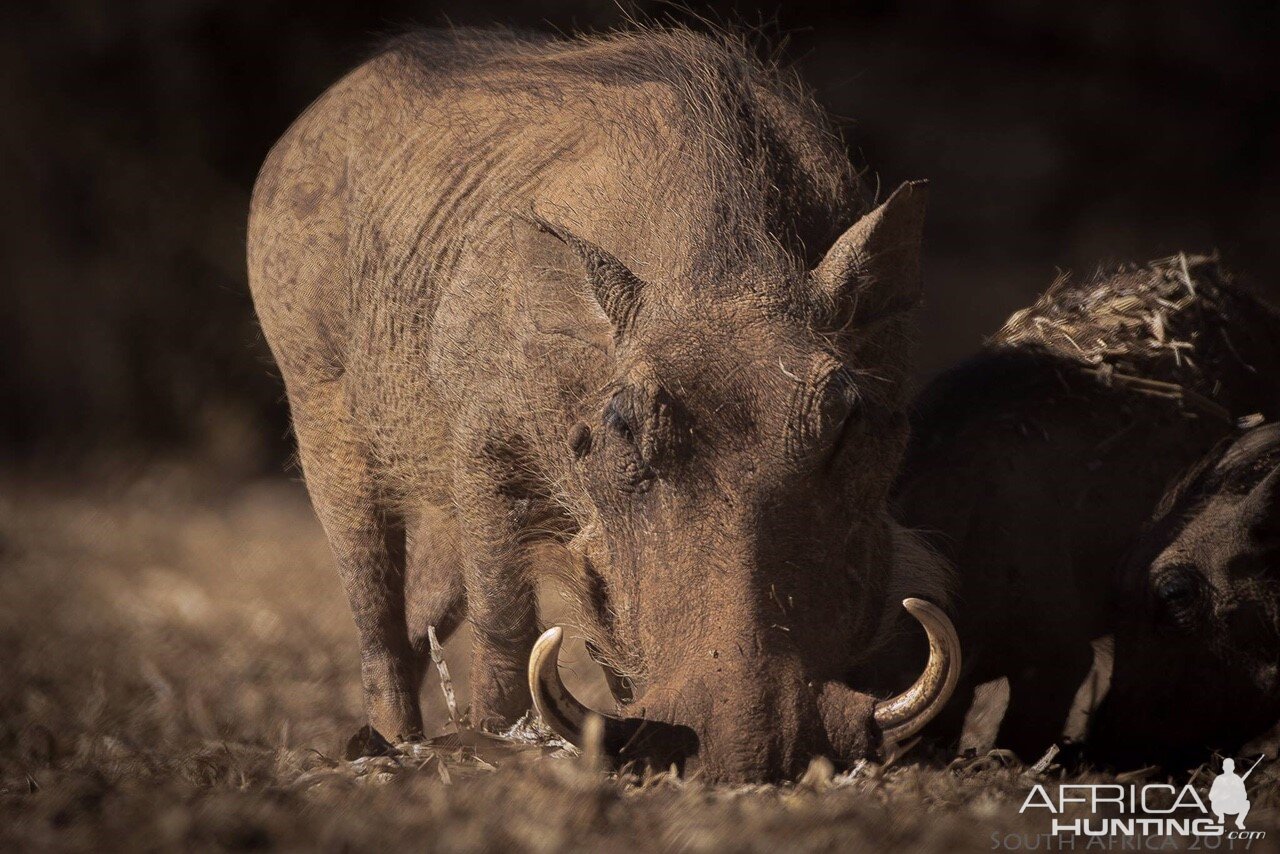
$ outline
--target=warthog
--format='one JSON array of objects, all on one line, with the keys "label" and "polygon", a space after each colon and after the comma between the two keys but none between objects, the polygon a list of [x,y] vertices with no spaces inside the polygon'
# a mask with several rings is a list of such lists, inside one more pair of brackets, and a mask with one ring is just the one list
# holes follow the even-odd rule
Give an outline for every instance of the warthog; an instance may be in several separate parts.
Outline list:
[{"label": "warthog", "polygon": [[1091,639],[1112,633],[1112,589],[1117,568],[1171,481],[1234,429],[1235,417],[1280,409],[1274,377],[1280,365],[1280,318],[1231,282],[1213,258],[1180,256],[1142,266],[1127,267],[1083,282],[1059,281],[1032,306],[1013,315],[976,357],[936,378],[915,402],[910,445],[894,493],[897,519],[920,533],[956,567],[960,578],[956,624],[967,661],[959,688],[933,732],[942,740],[956,737],[976,685],[1007,676],[1010,699],[998,743],[1033,759],[1058,738],[1075,693],[1092,662]]},{"label": "warthog", "polygon": [[1169,492],[1123,573],[1119,597],[1124,616],[1115,633],[1115,664],[1109,694],[1096,715],[1090,742],[1098,756],[1122,764],[1155,761],[1188,767],[1203,763],[1213,748],[1231,752],[1280,721],[1280,425],[1271,424],[1253,429],[1212,453]]},{"label": "warthog", "polygon": [[818,753],[849,762],[919,729],[954,684],[955,636],[944,616],[923,602],[908,605],[935,641],[932,662],[904,694],[880,703],[846,683],[851,667],[874,651],[878,626],[899,584],[892,569],[920,551],[890,522],[885,500],[907,436],[902,394],[910,311],[917,302],[925,187],[909,183],[860,219],[858,177],[822,115],[806,96],[735,43],[675,29],[563,41],[466,30],[405,36],[328,90],[271,151],[254,190],[248,259],[257,311],[285,379],[307,485],[334,552],[358,628],[367,719],[387,739],[410,737],[422,729],[418,694],[428,625],[445,639],[465,616],[474,627],[471,720],[489,730],[507,727],[533,703],[562,736],[580,741],[587,711],[563,688],[556,670],[559,628],[539,634],[531,551],[558,542],[566,556],[554,569],[581,601],[581,627],[610,673],[627,715],[604,722],[604,748],[619,758],[668,760],[695,753],[710,779],[756,780],[789,776]]}]

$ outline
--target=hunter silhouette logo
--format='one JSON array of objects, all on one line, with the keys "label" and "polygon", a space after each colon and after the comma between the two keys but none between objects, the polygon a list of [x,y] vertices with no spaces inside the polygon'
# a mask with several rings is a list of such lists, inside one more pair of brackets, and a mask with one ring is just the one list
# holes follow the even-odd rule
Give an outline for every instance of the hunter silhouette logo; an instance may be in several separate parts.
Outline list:
[{"label": "hunter silhouette logo", "polygon": [[1244,782],[1261,762],[1264,756],[1260,756],[1250,769],[1243,776],[1235,774],[1235,763],[1232,758],[1223,759],[1223,770],[1213,782],[1209,792],[1210,807],[1221,825],[1225,826],[1225,815],[1236,815],[1235,825],[1239,829],[1245,829],[1245,819],[1251,809]]}]

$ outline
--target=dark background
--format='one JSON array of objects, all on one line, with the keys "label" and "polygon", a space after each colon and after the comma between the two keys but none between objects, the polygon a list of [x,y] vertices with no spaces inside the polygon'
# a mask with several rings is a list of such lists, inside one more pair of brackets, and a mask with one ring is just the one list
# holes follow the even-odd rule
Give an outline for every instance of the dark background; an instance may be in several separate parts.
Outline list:
[{"label": "dark background", "polygon": [[[410,24],[501,24],[564,30],[609,28],[623,22],[624,12],[609,2],[479,0],[350,2],[167,0],[110,3],[79,0],[25,11],[0,29],[0,161],[5,194],[0,243],[0,460],[16,465],[53,461],[70,466],[177,455],[230,472],[280,471],[289,449],[282,390],[254,322],[243,270],[244,220],[253,177],[269,146],[301,109],[388,33]],[[1279,297],[1280,227],[1280,7],[1197,0],[1170,3],[956,2],[882,2],[694,5],[698,15],[762,28],[766,42],[781,43],[825,106],[843,118],[852,155],[885,184],[922,176],[934,181],[926,260],[928,307],[922,318],[921,376],[961,357],[1065,268],[1087,275],[1099,264],[1217,248],[1269,298]],[[698,16],[662,3],[629,6],[638,16],[689,21]]]}]

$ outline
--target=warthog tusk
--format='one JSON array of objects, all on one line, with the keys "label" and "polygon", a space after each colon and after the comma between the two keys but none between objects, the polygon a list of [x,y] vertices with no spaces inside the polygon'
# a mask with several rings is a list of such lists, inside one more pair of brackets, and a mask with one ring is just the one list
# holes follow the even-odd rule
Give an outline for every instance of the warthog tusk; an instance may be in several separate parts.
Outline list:
[{"label": "warthog tusk", "polygon": [[576,699],[561,680],[558,669],[558,659],[563,639],[563,628],[554,627],[545,631],[536,642],[530,656],[528,671],[529,685],[535,709],[538,714],[557,735],[572,744],[582,747],[587,718],[593,714],[611,720],[618,720],[593,711]]},{"label": "warthog tusk", "polygon": [[[558,670],[558,659],[564,632],[559,626],[545,631],[535,644],[530,657],[528,677],[535,710],[555,733],[597,761],[606,758],[611,762],[625,762],[637,759],[655,763],[655,767],[667,767],[697,753],[699,740],[689,727],[641,718],[622,718],[593,711],[576,699],[562,682]],[[593,717],[600,725],[588,726]]]},{"label": "warthog tusk", "polygon": [[917,598],[906,598],[902,605],[924,628],[929,640],[929,658],[924,670],[914,684],[901,694],[877,704],[874,713],[875,720],[880,727],[886,744],[901,742],[917,733],[940,712],[953,693],[960,672],[961,652],[957,634],[951,622],[942,610],[928,602]]}]

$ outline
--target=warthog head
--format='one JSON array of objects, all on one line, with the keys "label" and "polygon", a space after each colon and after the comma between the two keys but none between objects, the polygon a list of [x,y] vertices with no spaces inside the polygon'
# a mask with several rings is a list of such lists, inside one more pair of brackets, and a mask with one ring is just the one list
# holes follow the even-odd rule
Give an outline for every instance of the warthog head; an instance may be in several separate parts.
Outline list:
[{"label": "warthog head", "polygon": [[1154,524],[1137,549],[1123,580],[1121,607],[1124,618],[1116,635],[1115,662],[1111,690],[1098,715],[1093,738],[1103,756],[1122,762],[1202,763],[1211,749],[1234,749],[1280,720],[1280,424],[1255,428],[1200,464],[1165,498]]},{"label": "warthog head", "polygon": [[[641,280],[610,254],[545,220],[538,224],[578,255],[601,307],[612,323],[616,343],[614,376],[568,434],[577,482],[590,522],[578,535],[590,612],[585,627],[601,657],[644,691],[604,726],[604,746],[619,758],[679,759],[696,753],[703,772],[716,779],[770,779],[795,774],[816,754],[847,761],[877,753],[883,737],[900,738],[924,724],[953,680],[954,636],[944,616],[923,602],[908,605],[937,641],[937,657],[920,683],[903,696],[879,705],[844,682],[853,663],[866,654],[883,610],[897,535],[885,513],[885,497],[904,447],[907,429],[900,386],[906,363],[905,317],[918,300],[923,186],[907,185],[845,233],[811,271],[772,271],[773,285],[752,285],[725,299],[709,299],[704,287],[656,287]],[[580,742],[587,711],[564,688],[555,669],[561,636],[556,628],[542,638],[529,667],[538,711],[566,738]]]}]

